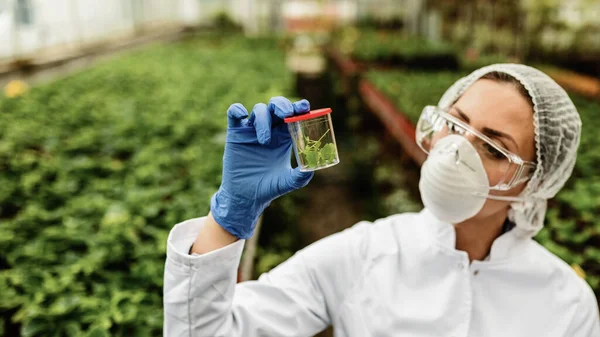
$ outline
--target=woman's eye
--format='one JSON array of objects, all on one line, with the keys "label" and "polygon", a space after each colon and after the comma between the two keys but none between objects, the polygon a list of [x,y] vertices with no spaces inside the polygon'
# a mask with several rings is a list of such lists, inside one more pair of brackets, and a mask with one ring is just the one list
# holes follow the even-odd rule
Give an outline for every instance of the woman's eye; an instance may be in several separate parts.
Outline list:
[{"label": "woman's eye", "polygon": [[496,148],[488,144],[484,144],[484,147],[487,155],[494,158],[499,160],[505,158],[504,154],[496,149]]},{"label": "woman's eye", "polygon": [[450,132],[452,133],[459,134],[463,134],[464,132],[464,130],[459,126],[449,121],[447,122],[447,126]]}]

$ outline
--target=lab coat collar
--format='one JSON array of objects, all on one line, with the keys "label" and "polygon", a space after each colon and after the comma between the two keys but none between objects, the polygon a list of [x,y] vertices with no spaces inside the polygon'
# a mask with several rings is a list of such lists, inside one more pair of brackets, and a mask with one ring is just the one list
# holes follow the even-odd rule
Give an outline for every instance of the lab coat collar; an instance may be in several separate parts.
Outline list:
[{"label": "lab coat collar", "polygon": [[[490,254],[485,261],[499,261],[516,258],[522,256],[523,250],[531,239],[518,236],[515,230],[509,230],[495,239],[490,250]],[[426,225],[430,239],[448,250],[453,250],[458,252],[455,247],[456,243],[456,235],[455,230],[452,224],[439,220],[428,210],[425,207],[420,214],[424,219],[423,223]]]}]

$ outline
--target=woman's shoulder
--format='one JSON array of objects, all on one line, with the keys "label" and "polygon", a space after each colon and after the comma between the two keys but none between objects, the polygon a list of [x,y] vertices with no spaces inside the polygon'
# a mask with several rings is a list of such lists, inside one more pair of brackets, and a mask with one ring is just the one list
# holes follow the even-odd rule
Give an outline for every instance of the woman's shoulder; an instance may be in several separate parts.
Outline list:
[{"label": "woman's shoulder", "polygon": [[575,272],[572,266],[550,251],[545,247],[533,239],[530,242],[528,252],[528,262],[537,264],[545,270],[563,278],[571,280],[578,280],[582,278]]},{"label": "woman's shoulder", "polygon": [[531,244],[529,245],[528,256],[529,263],[536,266],[537,272],[544,275],[553,284],[555,288],[563,292],[564,295],[568,295],[571,299],[575,298],[579,301],[591,301],[596,304],[596,299],[592,289],[582,276],[570,265],[559,257],[537,242],[531,239]]}]

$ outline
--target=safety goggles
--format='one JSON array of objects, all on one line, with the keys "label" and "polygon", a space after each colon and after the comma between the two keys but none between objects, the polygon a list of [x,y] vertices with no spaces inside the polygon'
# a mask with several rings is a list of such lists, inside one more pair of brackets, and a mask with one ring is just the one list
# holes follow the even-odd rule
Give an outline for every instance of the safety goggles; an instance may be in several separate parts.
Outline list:
[{"label": "safety goggles", "polygon": [[508,190],[531,178],[536,168],[536,163],[525,161],[515,154],[507,150],[490,138],[459,119],[455,117],[438,107],[434,106],[426,106],[423,110],[418,122],[416,129],[416,141],[418,145],[424,152],[428,154],[438,140],[448,135],[455,134],[463,136],[471,141],[471,142],[476,149],[482,161],[490,180],[490,189],[499,190]]}]

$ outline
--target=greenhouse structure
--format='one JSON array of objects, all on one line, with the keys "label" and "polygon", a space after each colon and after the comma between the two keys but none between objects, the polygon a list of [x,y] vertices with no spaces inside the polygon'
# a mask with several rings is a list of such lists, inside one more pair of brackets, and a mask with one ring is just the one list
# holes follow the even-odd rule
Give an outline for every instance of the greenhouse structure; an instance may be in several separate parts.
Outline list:
[{"label": "greenhouse structure", "polygon": [[[600,140],[595,129],[600,123],[600,1],[581,0],[0,0],[0,336],[392,336],[447,336],[512,335],[600,336]],[[426,231],[428,221],[443,227],[451,238],[449,246],[417,250],[439,237]],[[380,233],[403,219],[414,219],[415,223]],[[502,240],[514,236],[514,243],[497,255]],[[501,255],[520,257],[511,270]],[[430,233],[400,238],[397,233]],[[466,260],[455,264],[454,255]]]}]

